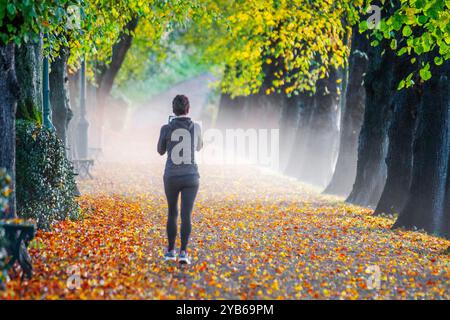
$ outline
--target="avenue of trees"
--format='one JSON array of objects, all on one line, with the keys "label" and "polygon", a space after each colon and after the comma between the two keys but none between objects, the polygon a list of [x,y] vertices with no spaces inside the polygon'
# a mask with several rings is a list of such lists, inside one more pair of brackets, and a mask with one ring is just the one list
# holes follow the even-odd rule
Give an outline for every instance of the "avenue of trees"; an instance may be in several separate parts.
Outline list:
[{"label": "avenue of trees", "polygon": [[264,1],[248,1],[230,6],[228,2],[212,1],[208,4],[221,12],[219,20],[204,21],[208,28],[199,22],[187,32],[185,42],[195,43],[205,58],[223,65],[222,92],[217,120],[225,127],[233,126],[240,127],[273,124],[280,127],[282,167],[284,173],[324,188],[325,192],[347,197],[347,202],[375,208],[375,214],[399,214],[394,227],[416,228],[445,237],[450,236],[449,115],[449,84],[450,30],[449,15],[450,3],[446,1],[399,1],[274,1],[271,6]]},{"label": "avenue of trees", "polygon": [[97,87],[98,110],[95,124],[101,127],[103,119],[103,111],[118,72],[132,43],[134,37],[138,37],[143,48],[155,47],[162,34],[189,17],[192,2],[182,1],[155,1],[151,3],[143,1],[76,0],[34,1],[13,0],[0,2],[0,131],[0,167],[5,169],[11,179],[11,194],[8,193],[8,208],[2,211],[7,218],[18,216],[36,219],[39,227],[48,227],[53,220],[77,216],[78,210],[74,198],[78,193],[74,179],[73,169],[68,160],[68,128],[73,116],[73,104],[80,102],[70,98],[70,86],[80,90],[80,72],[82,65],[87,64],[86,73],[90,82]]},{"label": "avenue of trees", "polygon": [[[13,190],[17,190],[16,155],[26,139],[16,140],[16,121],[26,120],[34,126],[55,133],[62,148],[66,145],[68,125],[72,118],[69,84],[86,60],[88,80],[97,87],[98,118],[95,123],[100,127],[113,85],[131,47],[140,46],[142,52],[164,50],[161,40],[169,33],[176,33],[179,43],[194,48],[204,62],[221,69],[220,98],[218,124],[225,126],[279,126],[281,130],[281,161],[283,173],[322,187],[329,193],[346,196],[348,202],[376,208],[375,214],[399,214],[394,227],[417,228],[444,237],[450,236],[450,133],[449,112],[450,2],[443,0],[403,0],[379,1],[345,0],[333,1],[283,0],[217,1],[61,0],[44,1],[9,0],[0,2],[0,165],[11,177]],[[65,168],[64,179],[58,180],[59,170],[48,172],[58,181],[45,187],[51,189],[66,184],[59,196],[73,198],[76,194],[70,169],[65,160],[59,158],[54,162]],[[48,76],[51,125],[47,123],[42,88],[46,80],[42,75],[44,59],[49,58],[50,70]],[[15,196],[13,191],[7,215],[16,216]],[[77,210],[70,204],[57,210]],[[55,146],[52,150],[59,155],[61,149]],[[22,135],[34,133],[24,129]],[[32,203],[32,195],[26,201]]]}]

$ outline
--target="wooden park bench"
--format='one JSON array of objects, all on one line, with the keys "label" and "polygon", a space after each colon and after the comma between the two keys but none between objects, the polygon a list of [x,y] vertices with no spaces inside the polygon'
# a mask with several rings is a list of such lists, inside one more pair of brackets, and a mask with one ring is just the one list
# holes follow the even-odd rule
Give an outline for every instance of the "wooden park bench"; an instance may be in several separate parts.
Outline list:
[{"label": "wooden park bench", "polygon": [[0,232],[2,228],[5,242],[3,245],[6,250],[8,258],[4,268],[6,271],[12,268],[17,261],[23,272],[22,279],[31,279],[32,275],[32,261],[27,248],[31,240],[35,237],[36,229],[36,225],[32,222],[25,221],[21,219],[7,219],[3,220],[0,220]]},{"label": "wooden park bench", "polygon": [[93,177],[90,172],[91,167],[95,164],[93,159],[75,159],[71,161],[73,162],[75,172],[81,179],[85,179],[88,178],[93,179]]}]

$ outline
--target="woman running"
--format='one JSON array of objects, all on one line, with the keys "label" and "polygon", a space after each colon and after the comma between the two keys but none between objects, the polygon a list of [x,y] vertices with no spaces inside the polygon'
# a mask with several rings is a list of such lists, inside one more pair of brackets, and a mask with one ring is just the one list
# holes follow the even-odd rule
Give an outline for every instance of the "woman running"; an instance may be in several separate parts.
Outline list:
[{"label": "woman running", "polygon": [[183,95],[177,95],[173,100],[172,104],[174,117],[169,117],[169,123],[162,126],[157,148],[159,154],[162,155],[167,151],[167,159],[164,174],[164,186],[168,204],[167,234],[168,240],[168,246],[164,256],[164,261],[176,261],[177,257],[175,246],[175,242],[177,234],[178,200],[179,195],[181,194],[181,244],[178,260],[179,264],[190,264],[190,259],[187,252],[187,247],[191,230],[191,217],[195,199],[199,188],[199,176],[198,169],[195,159],[195,151],[199,151],[203,145],[201,134],[200,126],[192,121],[187,115],[189,112],[190,106],[188,98]]}]

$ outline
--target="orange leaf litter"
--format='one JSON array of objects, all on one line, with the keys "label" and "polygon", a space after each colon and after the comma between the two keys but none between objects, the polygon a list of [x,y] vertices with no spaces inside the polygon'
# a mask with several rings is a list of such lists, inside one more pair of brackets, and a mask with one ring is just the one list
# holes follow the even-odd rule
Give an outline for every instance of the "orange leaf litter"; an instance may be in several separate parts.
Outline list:
[{"label": "orange leaf litter", "polygon": [[346,204],[339,198],[320,195],[317,191],[294,180],[249,167],[202,166],[200,191],[193,215],[193,231],[189,248],[194,263],[186,267],[163,263],[162,256],[166,244],[165,231],[166,205],[163,190],[161,165],[103,163],[94,169],[95,180],[79,181],[83,196],[78,200],[83,210],[84,220],[58,222],[50,233],[39,231],[31,245],[30,252],[34,262],[34,275],[32,280],[21,283],[17,275],[8,282],[6,291],[0,292],[1,299],[218,299],[223,298],[252,299],[450,299],[450,284],[449,255],[441,253],[450,245],[450,241],[416,232],[391,231],[392,219],[371,216],[371,210]]}]

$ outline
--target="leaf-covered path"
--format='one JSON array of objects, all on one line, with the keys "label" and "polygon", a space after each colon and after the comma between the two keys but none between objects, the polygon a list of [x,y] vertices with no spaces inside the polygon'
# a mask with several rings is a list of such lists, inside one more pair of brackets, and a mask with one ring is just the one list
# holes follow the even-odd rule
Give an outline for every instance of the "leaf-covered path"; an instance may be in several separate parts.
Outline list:
[{"label": "leaf-covered path", "polygon": [[[415,232],[391,231],[392,219],[372,217],[370,210],[344,204],[340,199],[319,195],[296,181],[262,172],[254,168],[214,167],[202,168],[201,188],[193,216],[193,230],[190,249],[194,264],[182,268],[162,262],[161,258],[165,244],[166,203],[162,191],[161,166],[147,164],[133,165],[105,164],[93,171],[96,179],[79,183],[83,195],[80,200],[85,217],[82,221],[58,223],[51,232],[39,232],[31,248],[36,273],[32,280],[21,284],[16,278],[10,281],[6,292],[0,293],[1,298],[23,298],[46,299],[77,298],[120,299],[233,298],[252,299],[269,298],[292,299],[328,298],[337,299],[371,299],[450,298],[450,282],[449,255],[442,254],[450,242]],[[380,281],[377,289],[377,274]]]}]

